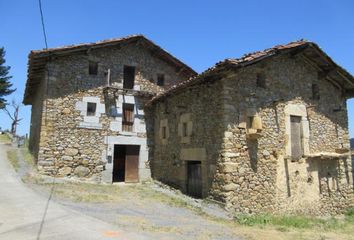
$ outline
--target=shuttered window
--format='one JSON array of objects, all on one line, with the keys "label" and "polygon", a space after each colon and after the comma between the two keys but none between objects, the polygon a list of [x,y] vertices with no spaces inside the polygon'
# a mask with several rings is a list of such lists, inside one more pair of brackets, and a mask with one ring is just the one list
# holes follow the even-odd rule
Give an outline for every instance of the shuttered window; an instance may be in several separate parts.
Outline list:
[{"label": "shuttered window", "polygon": [[123,115],[122,130],[127,132],[131,132],[133,131],[134,117],[134,104],[123,103]]},{"label": "shuttered window", "polygon": [[300,159],[303,155],[302,136],[301,121],[301,117],[297,116],[292,116],[290,117],[291,125],[291,153],[292,159],[296,161]]}]

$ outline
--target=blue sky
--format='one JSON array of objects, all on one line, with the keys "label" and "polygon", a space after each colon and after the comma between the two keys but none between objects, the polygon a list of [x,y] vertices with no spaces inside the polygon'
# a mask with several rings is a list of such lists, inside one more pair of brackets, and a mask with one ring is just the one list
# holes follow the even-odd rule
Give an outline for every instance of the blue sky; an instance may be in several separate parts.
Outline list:
[{"label": "blue sky", "polygon": [[[204,70],[222,59],[233,57],[239,57],[245,53],[304,38],[315,42],[339,64],[354,75],[354,1],[327,0],[267,1],[226,1],[222,0],[214,1],[183,1],[162,1],[152,0],[148,1],[80,0],[42,0],[44,15],[46,24],[49,47],[89,42],[139,33],[143,34],[199,72]],[[30,50],[44,48],[44,43],[37,0],[0,0],[1,17],[0,26],[0,46],[4,46],[7,52],[6,58],[7,65],[11,66],[12,80],[18,91],[7,98],[22,102],[27,70],[27,57]],[[22,107],[21,115],[24,119],[18,129],[20,135],[29,132],[30,113],[30,106]],[[350,99],[348,103],[350,136],[354,138],[354,99]],[[0,127],[5,128],[10,128],[10,121],[4,113],[0,111]]]}]

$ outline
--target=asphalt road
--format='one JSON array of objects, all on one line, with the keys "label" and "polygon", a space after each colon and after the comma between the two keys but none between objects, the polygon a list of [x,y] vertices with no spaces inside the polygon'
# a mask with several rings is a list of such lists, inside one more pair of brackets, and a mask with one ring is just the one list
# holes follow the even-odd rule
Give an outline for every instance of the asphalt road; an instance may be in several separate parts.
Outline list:
[{"label": "asphalt road", "polygon": [[146,237],[135,233],[130,233],[119,229],[115,226],[89,216],[84,215],[79,212],[72,210],[52,201],[50,197],[47,198],[36,193],[31,189],[25,186],[17,176],[7,159],[6,149],[6,145],[0,143],[0,240],[25,240],[40,239],[63,240],[72,239],[79,240],[83,239],[87,240],[106,239],[146,239]]}]

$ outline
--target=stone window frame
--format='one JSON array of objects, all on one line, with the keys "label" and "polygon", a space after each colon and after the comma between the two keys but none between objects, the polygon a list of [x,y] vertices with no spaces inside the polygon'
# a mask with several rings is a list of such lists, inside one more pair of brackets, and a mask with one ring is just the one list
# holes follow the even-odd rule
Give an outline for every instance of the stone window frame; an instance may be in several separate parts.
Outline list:
[{"label": "stone window frame", "polygon": [[[178,126],[178,136],[180,137],[181,143],[190,143],[193,129],[193,123],[191,120],[191,114],[189,113],[184,113],[180,115]],[[186,134],[187,132],[186,137],[184,133],[183,135],[184,130],[183,127],[185,124],[187,125]]]},{"label": "stone window frame", "polygon": [[[160,120],[159,133],[159,138],[162,144],[165,145],[168,143],[169,135],[168,119],[162,119]],[[165,137],[163,133],[164,130],[162,129],[165,129]]]},{"label": "stone window frame", "polygon": [[301,117],[301,128],[302,134],[301,139],[303,150],[303,154],[304,156],[309,155],[310,152],[309,141],[310,134],[308,117],[306,107],[304,104],[287,104],[285,107],[284,111],[285,115],[285,127],[286,143],[285,148],[286,156],[290,158],[292,157],[291,142],[291,116],[296,116]]},{"label": "stone window frame", "polygon": [[[98,129],[102,129],[102,123],[100,123],[100,118],[102,114],[105,114],[105,104],[101,104],[101,101],[100,97],[96,96],[86,96],[88,97],[83,97],[81,101],[76,102],[75,107],[75,109],[80,111],[80,115],[83,116],[83,121],[79,122],[79,127],[81,128]],[[87,107],[88,103],[96,103],[96,110],[94,115],[87,115]]]}]

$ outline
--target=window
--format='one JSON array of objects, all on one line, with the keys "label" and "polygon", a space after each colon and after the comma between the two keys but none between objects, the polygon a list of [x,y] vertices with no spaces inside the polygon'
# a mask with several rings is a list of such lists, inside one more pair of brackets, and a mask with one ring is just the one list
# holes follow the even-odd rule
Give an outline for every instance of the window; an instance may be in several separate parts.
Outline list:
[{"label": "window", "polygon": [[247,127],[248,129],[252,128],[254,119],[254,116],[250,116],[246,119],[248,120],[247,123]]},{"label": "window", "polygon": [[160,86],[164,86],[164,82],[165,78],[164,80],[164,74],[158,74],[157,77],[157,85]]},{"label": "window", "polygon": [[135,75],[135,67],[131,66],[124,66],[123,81],[123,88],[128,89],[133,89],[134,85]]},{"label": "window", "polygon": [[167,137],[166,130],[166,126],[163,126],[162,129],[162,139],[166,139]]},{"label": "window", "polygon": [[266,79],[264,74],[259,73],[258,72],[256,81],[257,87],[263,88],[266,88]]},{"label": "window", "polygon": [[312,84],[312,99],[315,100],[319,100],[320,98],[319,88],[318,84]]},{"label": "window", "polygon": [[159,132],[158,130],[159,139],[160,139],[162,144],[164,145],[168,144],[169,132],[168,123],[168,119],[161,119],[160,121]]},{"label": "window", "polygon": [[89,61],[89,75],[97,75],[98,73],[98,63],[93,61]]},{"label": "window", "polygon": [[134,117],[134,104],[124,103],[123,104],[123,116],[122,127],[122,131],[131,132],[133,131]]},{"label": "window", "polygon": [[187,122],[183,122],[182,128],[183,130],[182,131],[183,137],[187,137],[188,135],[188,129],[187,131],[188,127]]},{"label": "window", "polygon": [[95,116],[96,114],[96,108],[97,104],[93,102],[88,102],[87,105],[87,116]]},{"label": "window", "polygon": [[300,159],[303,155],[302,136],[302,135],[301,116],[290,116],[290,122],[291,140],[291,154],[292,160],[296,161]]}]

